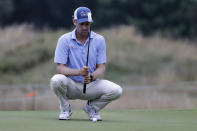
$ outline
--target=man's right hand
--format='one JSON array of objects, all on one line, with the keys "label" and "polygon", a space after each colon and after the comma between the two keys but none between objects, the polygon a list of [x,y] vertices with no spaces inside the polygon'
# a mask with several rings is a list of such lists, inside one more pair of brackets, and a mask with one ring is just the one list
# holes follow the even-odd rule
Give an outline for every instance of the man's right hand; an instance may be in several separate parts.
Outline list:
[{"label": "man's right hand", "polygon": [[83,76],[84,76],[84,77],[89,75],[89,68],[87,66],[83,66],[80,70],[80,75]]}]

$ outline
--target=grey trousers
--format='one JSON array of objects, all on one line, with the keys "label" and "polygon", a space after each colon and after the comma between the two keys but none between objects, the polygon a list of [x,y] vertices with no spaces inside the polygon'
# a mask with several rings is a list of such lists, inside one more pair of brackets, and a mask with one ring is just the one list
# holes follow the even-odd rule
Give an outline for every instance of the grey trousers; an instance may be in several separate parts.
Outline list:
[{"label": "grey trousers", "polygon": [[90,83],[86,85],[86,92],[84,95],[83,90],[83,83],[80,83],[76,82],[69,78],[61,74],[56,74],[51,78],[50,85],[51,88],[57,97],[60,105],[60,110],[68,110],[69,103],[68,102],[69,99],[73,99],[90,100],[91,102],[91,104],[95,109],[98,112],[103,108],[109,103],[113,100],[114,100],[120,97],[122,93],[122,88],[118,85],[110,81],[106,80],[97,80]]}]

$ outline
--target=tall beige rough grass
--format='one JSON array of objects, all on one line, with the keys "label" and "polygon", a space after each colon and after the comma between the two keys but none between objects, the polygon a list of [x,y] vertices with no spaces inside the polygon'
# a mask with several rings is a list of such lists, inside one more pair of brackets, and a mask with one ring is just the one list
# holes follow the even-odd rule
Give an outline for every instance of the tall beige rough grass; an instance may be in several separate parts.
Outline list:
[{"label": "tall beige rough grass", "polygon": [[[135,32],[135,29],[131,26],[121,26],[105,29],[95,31],[104,36],[106,40],[107,46],[107,69],[104,78],[109,79],[118,83],[127,85],[134,84],[165,84],[182,81],[193,81],[197,80],[197,74],[194,72],[197,72],[197,46],[189,41],[183,40],[174,40],[166,38],[162,38],[156,35],[151,37],[145,37],[140,34]],[[58,38],[63,34],[68,32],[68,30],[50,31],[52,30],[35,31],[31,26],[27,25],[22,25],[18,26],[13,26],[1,29],[0,30],[0,58],[4,60],[5,53],[11,51],[18,55],[27,53],[30,51],[33,52],[37,52],[38,48],[41,48],[51,55],[54,53]],[[16,74],[0,74],[1,78],[0,82],[2,81],[6,83],[48,83],[50,76],[55,73],[53,58],[48,59],[48,61],[42,62],[37,63],[27,70],[27,69],[20,73],[20,75]],[[29,57],[24,57],[23,62],[25,64]],[[12,59],[18,58],[19,57],[11,56]],[[30,79],[31,74],[35,75]],[[40,58],[37,54],[35,58]],[[21,51],[17,52],[19,48]]]},{"label": "tall beige rough grass", "polygon": [[189,41],[185,40],[174,40],[157,36],[145,37],[141,35],[136,33],[134,28],[130,26],[119,26],[119,27],[103,30],[100,33],[104,35],[106,39],[107,44],[108,56],[108,62],[116,65],[121,72],[121,68],[127,70],[125,74],[119,76],[121,80],[121,78],[126,77],[120,82],[127,83],[148,84],[163,84],[176,82],[180,81],[195,80],[197,79],[197,75],[194,73],[197,69],[195,66],[197,66],[197,46],[193,43]]},{"label": "tall beige rough grass", "polygon": [[0,52],[3,53],[6,51],[10,50],[21,49],[19,48],[24,48],[24,46],[27,46],[31,44],[35,44],[37,40],[41,39],[40,34],[40,32],[35,31],[32,26],[25,24],[23,25],[17,26],[19,25],[14,25],[9,27],[3,28],[0,29]]}]

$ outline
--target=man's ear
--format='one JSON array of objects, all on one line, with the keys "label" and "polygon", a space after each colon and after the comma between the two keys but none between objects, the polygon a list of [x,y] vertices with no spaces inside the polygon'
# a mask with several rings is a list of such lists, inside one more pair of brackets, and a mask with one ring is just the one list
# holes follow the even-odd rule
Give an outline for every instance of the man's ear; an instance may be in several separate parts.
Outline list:
[{"label": "man's ear", "polygon": [[73,19],[73,24],[76,26],[77,25],[77,21]]}]

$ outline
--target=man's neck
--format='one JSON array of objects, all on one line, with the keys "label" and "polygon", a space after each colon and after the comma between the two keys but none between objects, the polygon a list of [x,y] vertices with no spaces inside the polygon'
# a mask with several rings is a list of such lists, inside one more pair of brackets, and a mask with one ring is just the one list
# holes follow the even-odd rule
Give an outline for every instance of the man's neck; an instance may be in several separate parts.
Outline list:
[{"label": "man's neck", "polygon": [[79,34],[76,30],[76,39],[82,43],[82,44],[86,44],[85,43],[88,37],[88,35],[83,35]]}]

